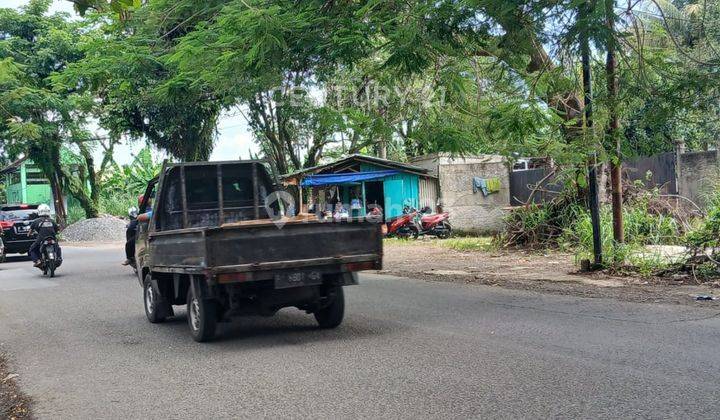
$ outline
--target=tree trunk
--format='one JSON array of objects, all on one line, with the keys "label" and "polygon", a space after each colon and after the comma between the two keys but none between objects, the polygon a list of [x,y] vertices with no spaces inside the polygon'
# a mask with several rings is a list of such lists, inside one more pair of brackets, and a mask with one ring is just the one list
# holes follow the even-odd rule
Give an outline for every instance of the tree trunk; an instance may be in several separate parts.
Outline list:
[{"label": "tree trunk", "polygon": [[608,97],[609,125],[607,134],[615,153],[611,160],[611,180],[613,224],[613,236],[616,243],[624,243],[624,225],[622,209],[622,168],[620,134],[620,129],[617,105],[619,86],[617,74],[617,66],[616,47],[614,37],[614,23],[615,15],[613,9],[615,3],[611,0],[605,0],[606,23],[608,31],[606,66],[606,70]]},{"label": "tree trunk", "polygon": [[67,221],[67,214],[63,200],[62,189],[59,176],[56,172],[50,178],[51,189],[53,196],[56,219],[56,223],[62,228],[66,227]]},{"label": "tree trunk", "polygon": [[[94,159],[91,152],[84,145],[80,145],[80,151],[85,161],[86,170],[88,174],[87,180],[90,188],[89,195],[87,194],[88,204],[83,206],[87,218],[95,218],[99,216],[99,189],[97,181],[97,176],[94,165]],[[81,185],[81,191],[85,193],[85,185]]]}]

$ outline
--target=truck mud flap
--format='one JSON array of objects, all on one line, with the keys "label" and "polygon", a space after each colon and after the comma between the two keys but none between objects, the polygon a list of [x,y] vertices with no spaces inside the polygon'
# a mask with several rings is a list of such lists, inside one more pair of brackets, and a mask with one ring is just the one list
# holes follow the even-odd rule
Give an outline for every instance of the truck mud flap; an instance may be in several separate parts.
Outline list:
[{"label": "truck mud flap", "polygon": [[151,280],[151,285],[155,294],[161,298],[158,301],[159,304],[157,310],[161,312],[160,316],[169,317],[174,316],[174,311],[167,296],[163,294],[158,283],[157,279],[153,278]]}]

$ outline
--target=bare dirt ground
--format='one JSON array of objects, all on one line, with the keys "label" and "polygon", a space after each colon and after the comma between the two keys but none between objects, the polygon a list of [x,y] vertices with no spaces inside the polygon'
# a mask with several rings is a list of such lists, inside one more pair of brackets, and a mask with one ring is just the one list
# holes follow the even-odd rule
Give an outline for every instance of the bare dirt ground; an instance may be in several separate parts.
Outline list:
[{"label": "bare dirt ground", "polygon": [[9,368],[5,355],[0,352],[0,419],[31,419],[33,417],[30,405],[30,399],[22,393],[19,389],[16,381],[17,375],[13,373]]},{"label": "bare dirt ground", "polygon": [[534,253],[522,250],[480,251],[456,251],[433,239],[415,241],[386,241],[384,249],[384,268],[380,273],[431,281],[455,282],[496,286],[511,289],[534,290],[548,293],[596,298],[614,298],[622,301],[668,303],[720,308],[720,300],[708,301],[696,301],[696,295],[720,296],[720,290],[710,284],[701,285],[691,284],[693,279],[654,279],[612,276],[605,273],[579,273],[572,255],[554,252],[546,253]]}]

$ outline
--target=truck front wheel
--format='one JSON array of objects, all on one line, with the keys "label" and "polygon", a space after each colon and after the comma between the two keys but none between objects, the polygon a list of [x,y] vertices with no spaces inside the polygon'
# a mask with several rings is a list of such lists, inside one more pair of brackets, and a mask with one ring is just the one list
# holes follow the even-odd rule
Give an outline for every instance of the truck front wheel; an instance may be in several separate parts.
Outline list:
[{"label": "truck front wheel", "polygon": [[344,309],[345,303],[343,289],[341,286],[336,286],[328,293],[329,297],[332,301],[326,306],[314,312],[314,316],[320,327],[329,329],[337,327],[342,323],[344,315]]},{"label": "truck front wheel", "polygon": [[191,333],[193,339],[198,342],[203,342],[208,341],[214,338],[217,324],[217,302],[209,299],[202,299],[196,296],[193,286],[188,290],[187,305],[188,323]]}]

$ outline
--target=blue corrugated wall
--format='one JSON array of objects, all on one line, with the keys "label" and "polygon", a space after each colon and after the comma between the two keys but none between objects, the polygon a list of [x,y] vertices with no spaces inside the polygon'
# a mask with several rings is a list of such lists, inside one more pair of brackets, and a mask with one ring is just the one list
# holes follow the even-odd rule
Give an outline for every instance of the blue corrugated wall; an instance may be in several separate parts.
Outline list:
[{"label": "blue corrugated wall", "polygon": [[[419,179],[418,175],[401,172],[402,173],[383,179],[385,206],[385,218],[391,218],[396,217],[402,214],[403,206],[408,205],[418,209],[419,201]],[[387,170],[385,168],[363,163],[361,166],[361,171],[366,171]]]}]

